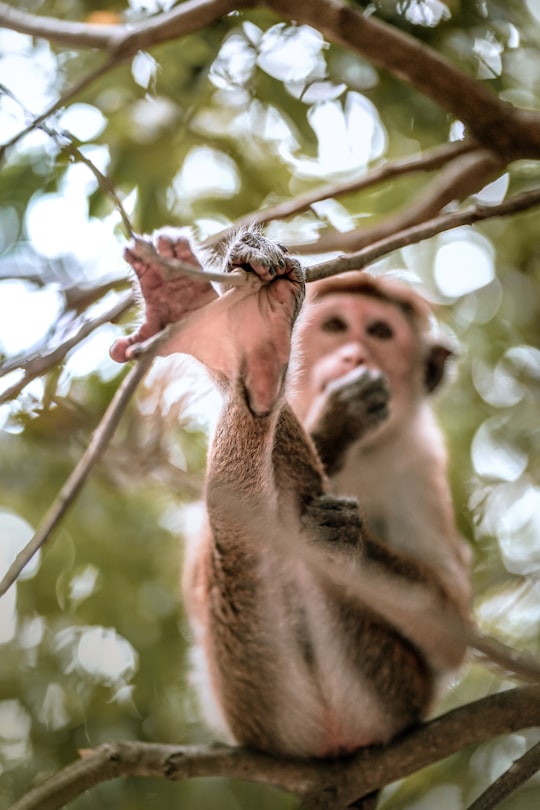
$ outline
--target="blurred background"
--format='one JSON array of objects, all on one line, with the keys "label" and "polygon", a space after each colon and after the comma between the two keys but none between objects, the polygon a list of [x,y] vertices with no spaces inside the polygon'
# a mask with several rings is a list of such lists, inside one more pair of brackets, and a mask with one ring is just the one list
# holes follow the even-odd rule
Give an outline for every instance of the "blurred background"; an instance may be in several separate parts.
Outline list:
[{"label": "blurred background", "polygon": [[[8,150],[0,176],[0,574],[30,537],[83,451],[126,371],[108,359],[108,346],[137,320],[134,309],[77,341],[81,327],[108,312],[130,289],[122,253],[126,240],[119,213],[82,158],[89,160],[111,181],[139,233],[170,224],[193,226],[199,238],[209,237],[248,212],[297,195],[322,183],[361,178],[370,168],[463,137],[461,125],[423,96],[344,49],[329,45],[311,27],[287,25],[267,11],[236,13],[189,37],[159,46],[112,70]],[[188,360],[157,360],[124,416],[114,440],[60,527],[0,604],[0,806],[4,806],[86,749],[108,740],[130,739],[189,744],[211,740],[188,682],[190,636],[179,594],[183,533],[196,525],[208,430],[220,406],[205,377]],[[475,611],[481,628],[515,647],[539,654],[540,480],[540,250],[537,209],[513,217],[456,229],[391,254],[375,264],[375,272],[398,271],[437,301],[443,329],[462,346],[455,379],[435,404],[448,439],[457,519],[474,552]],[[379,0],[366,9],[425,42],[508,101],[529,109],[540,110],[540,1]],[[0,28],[0,142],[7,142],[68,88],[99,65],[104,56],[94,51],[57,48],[42,40]],[[465,807],[539,737],[532,731],[509,735],[461,753],[387,790],[383,807],[452,810]],[[158,780],[120,780],[99,786],[69,805],[74,808],[238,810],[294,808],[294,800],[271,788],[217,778],[176,784]],[[287,221],[272,221],[266,232],[288,244],[309,247],[324,233],[368,226],[407,204],[427,183],[425,173],[392,180],[371,190],[325,199]],[[12,6],[69,20],[99,23],[131,21],[174,5],[164,0],[29,0]],[[450,690],[441,711],[512,685],[497,669],[471,659]],[[540,166],[521,160],[474,198],[488,205],[539,182]],[[536,777],[501,806],[509,810],[531,809],[540,801],[540,780]],[[51,363],[38,375],[35,360],[51,354]],[[73,339],[73,347],[55,362],[53,352]]]}]

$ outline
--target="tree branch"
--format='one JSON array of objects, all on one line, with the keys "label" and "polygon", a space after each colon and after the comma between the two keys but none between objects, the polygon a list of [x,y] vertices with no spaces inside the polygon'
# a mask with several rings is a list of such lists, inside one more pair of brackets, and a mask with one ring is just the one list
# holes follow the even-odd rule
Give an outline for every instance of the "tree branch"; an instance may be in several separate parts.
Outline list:
[{"label": "tree branch", "polygon": [[293,246],[298,253],[322,253],[340,249],[349,252],[356,251],[404,229],[421,223],[437,214],[449,203],[455,200],[460,201],[482,188],[505,168],[495,154],[484,149],[477,149],[468,154],[460,155],[441,170],[434,180],[418,196],[396,213],[373,225],[343,233],[332,231],[323,235],[314,244]]},{"label": "tree branch", "polygon": [[19,32],[43,38],[51,42],[70,47],[104,49],[124,60],[139,51],[197,31],[236,10],[254,4],[240,0],[189,0],[169,11],[146,17],[138,23],[130,23],[110,25],[97,25],[90,23],[77,23],[44,16],[40,16],[19,10],[0,2],[0,25]]},{"label": "tree branch", "polygon": [[257,4],[278,12],[287,18],[310,25],[319,30],[328,40],[345,46],[363,55],[373,64],[389,72],[413,87],[464,123],[477,140],[505,157],[519,155],[540,156],[540,115],[518,110],[502,101],[484,85],[461,71],[433,49],[413,37],[374,17],[365,15],[358,9],[345,5],[339,0],[310,0],[306,3],[299,3],[294,0],[270,0]]},{"label": "tree branch", "polygon": [[118,389],[98,426],[95,430],[83,455],[60,491],[57,497],[47,512],[33,537],[17,556],[15,560],[0,583],[0,596],[2,596],[16,580],[23,569],[48,539],[51,533],[71,505],[109,442],[132,395],[152,362],[152,355],[146,355],[129,372]]},{"label": "tree branch", "polygon": [[469,642],[470,646],[478,653],[479,660],[486,659],[509,673],[515,674],[523,680],[533,682],[540,683],[540,662],[528,653],[519,652],[513,648],[497,639],[477,632],[471,635]]},{"label": "tree branch", "polygon": [[90,24],[68,22],[29,14],[0,3],[0,24],[8,28],[70,46],[101,48],[110,52],[113,62],[123,61],[138,51],[195,32],[235,10],[259,6],[281,14],[287,19],[310,25],[322,32],[328,40],[345,46],[361,54],[374,64],[414,87],[465,124],[478,141],[505,157],[540,157],[540,115],[531,111],[519,110],[502,101],[484,85],[461,71],[437,52],[418,40],[381,21],[337,0],[313,0],[301,4],[293,0],[189,0],[172,10],[130,25],[97,26]]},{"label": "tree branch", "polygon": [[513,763],[509,769],[492,784],[469,806],[468,810],[492,810],[513,792],[535,774],[540,769],[540,742],[533,746],[521,757]]},{"label": "tree branch", "polygon": [[[23,370],[24,374],[22,378],[0,394],[0,405],[16,397],[29,382],[45,373],[53,366],[62,361],[69,351],[103,324],[113,322],[123,314],[135,301],[133,293],[129,293],[124,296],[110,309],[97,318],[85,322],[74,335],[66,340],[49,352],[42,354],[33,353],[31,357],[20,361],[15,367]],[[13,370],[13,363],[10,363],[9,368],[0,367],[0,377]]]},{"label": "tree branch", "polygon": [[540,204],[540,189],[534,189],[513,196],[495,206],[476,205],[461,211],[445,214],[394,234],[355,253],[345,255],[308,267],[306,274],[307,281],[315,281],[344,272],[362,269],[380,257],[407,245],[414,244],[442,232],[465,225],[469,225],[492,218],[508,216],[531,208]]},{"label": "tree branch", "polygon": [[0,26],[34,37],[42,38],[51,42],[72,47],[106,49],[109,45],[110,40],[115,38],[124,26],[112,25],[97,25],[85,23],[78,23],[30,13],[13,7],[4,2],[0,2]]},{"label": "tree branch", "polygon": [[297,196],[264,209],[257,209],[237,219],[234,225],[221,231],[205,240],[205,245],[214,245],[230,237],[239,227],[266,224],[271,221],[286,219],[307,210],[315,203],[325,199],[334,198],[370,188],[380,183],[417,172],[425,172],[439,168],[459,156],[479,148],[474,141],[468,139],[438,146],[413,156],[384,163],[352,181],[325,184]]},{"label": "tree branch", "polygon": [[503,692],[459,708],[414,729],[386,747],[373,747],[361,750],[355,755],[339,760],[303,761],[272,757],[243,749],[230,748],[226,746],[193,747],[136,742],[122,742],[106,744],[91,752],[84,752],[83,758],[67,767],[12,805],[11,810],[56,810],[97,784],[121,776],[161,777],[176,780],[209,775],[238,778],[275,785],[304,798],[305,806],[309,798],[332,790],[332,808],[342,808],[357,798],[416,771],[464,748],[499,735],[540,724],[540,687],[534,686]]},{"label": "tree branch", "polygon": [[32,14],[18,10],[0,1],[0,26],[71,47],[90,47],[108,51],[109,56],[100,67],[90,73],[66,92],[28,125],[0,147],[0,159],[6,151],[28,133],[42,124],[48,117],[104,74],[141,50],[197,31],[245,4],[240,0],[190,0],[169,12],[146,18],[138,24],[108,25],[104,26],[86,23],[75,23]]}]

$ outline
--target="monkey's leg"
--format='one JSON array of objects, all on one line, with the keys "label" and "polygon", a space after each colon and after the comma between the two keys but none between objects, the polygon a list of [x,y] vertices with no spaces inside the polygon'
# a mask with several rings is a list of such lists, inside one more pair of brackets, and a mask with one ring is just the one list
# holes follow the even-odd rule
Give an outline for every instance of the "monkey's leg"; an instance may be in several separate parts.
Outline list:
[{"label": "monkey's leg", "polygon": [[[259,416],[270,412],[281,393],[290,352],[291,329],[304,297],[303,275],[299,262],[288,256],[285,249],[257,234],[244,232],[230,247],[225,258],[225,270],[240,268],[249,272],[246,286],[231,289],[219,298],[207,280],[174,274],[170,276],[158,261],[142,259],[135,250],[127,250],[126,256],[136,272],[146,309],[144,323],[134,335],[116,342],[111,349],[111,356],[121,363],[130,359],[132,345],[152,336],[169,324],[177,323],[176,333],[161,350],[161,355],[177,352],[190,354],[205,364],[223,386],[242,383],[249,407]],[[198,263],[187,239],[158,236],[157,250],[164,257],[182,258],[192,264]]]},{"label": "monkey's leg", "polygon": [[[293,713],[304,714],[297,701],[306,702],[306,716],[320,711],[318,693],[305,659],[306,649],[303,602],[287,557],[290,542],[300,535],[298,502],[310,490],[321,491],[323,478],[315,454],[283,400],[283,382],[287,369],[293,323],[303,297],[303,285],[297,264],[288,258],[270,283],[252,289],[251,296],[236,296],[236,304],[228,310],[231,319],[229,340],[235,362],[228,379],[224,407],[210,451],[207,475],[206,502],[211,534],[200,549],[191,593],[205,593],[199,600],[200,639],[204,648],[210,680],[230,729],[236,741],[267,751],[310,754],[313,744],[309,720],[298,723]],[[247,243],[247,256],[241,244],[233,258],[266,275],[265,261],[253,254],[253,246]],[[292,470],[285,479],[275,456],[285,456]],[[300,684],[295,710],[291,712],[291,692]]]},{"label": "monkey's leg", "polygon": [[259,287],[255,294],[244,296],[230,309],[230,329],[234,331],[235,364],[230,382],[239,386],[250,410],[257,416],[269,415],[282,394],[290,355],[292,328],[305,296],[305,289],[303,272],[299,262],[288,255],[285,249],[256,233],[244,232],[230,247],[225,259],[227,270],[240,267],[257,276]]}]

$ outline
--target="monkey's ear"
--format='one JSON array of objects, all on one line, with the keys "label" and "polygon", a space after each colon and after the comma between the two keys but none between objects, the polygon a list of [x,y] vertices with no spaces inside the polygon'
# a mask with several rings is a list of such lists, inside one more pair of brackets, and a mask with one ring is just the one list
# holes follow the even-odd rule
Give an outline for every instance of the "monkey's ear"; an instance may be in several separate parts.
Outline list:
[{"label": "monkey's ear", "polygon": [[425,361],[425,373],[424,382],[427,393],[433,392],[443,380],[446,372],[446,364],[449,359],[455,356],[455,353],[449,345],[442,343],[434,343],[429,349]]}]

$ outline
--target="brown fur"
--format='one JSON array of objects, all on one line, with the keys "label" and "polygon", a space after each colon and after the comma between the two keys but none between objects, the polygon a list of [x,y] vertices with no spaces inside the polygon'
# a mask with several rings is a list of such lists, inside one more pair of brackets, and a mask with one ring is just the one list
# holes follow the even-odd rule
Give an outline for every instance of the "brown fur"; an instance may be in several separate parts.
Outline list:
[{"label": "brown fur", "polygon": [[[285,251],[258,234],[243,233],[225,254],[227,269],[242,267],[254,275],[250,287],[230,290],[217,300],[204,285],[186,297],[185,317],[167,351],[188,352],[207,365],[224,391],[225,404],[209,453],[205,498],[207,525],[187,551],[183,591],[199,648],[203,653],[206,685],[224,731],[234,741],[271,753],[305,757],[333,757],[373,743],[385,742],[422,718],[430,707],[440,678],[460,661],[465,649],[458,637],[448,642],[421,619],[445,614],[458,624],[467,615],[467,579],[460,546],[449,510],[441,445],[424,410],[428,311],[420,299],[363,277],[320,283],[310,294],[310,302],[332,293],[355,293],[397,307],[407,320],[398,326],[407,344],[389,352],[388,368],[373,371],[367,382],[362,369],[344,377],[335,374],[335,385],[325,389],[309,428],[323,440],[337,413],[339,431],[351,427],[345,416],[360,408],[352,441],[342,442],[339,475],[330,482],[314,443],[287,400],[295,404],[287,383],[292,328],[305,294],[301,268]],[[393,469],[410,460],[411,467],[402,474],[402,491],[388,491],[387,479]],[[160,297],[142,288],[151,299],[152,322],[161,322],[158,301],[167,296],[168,278],[162,276]],[[368,521],[383,527],[381,540],[372,535],[355,499],[340,496],[353,495],[366,502]],[[404,538],[393,528],[391,512],[396,502],[403,503]],[[394,366],[404,367],[401,394],[393,384]],[[385,588],[402,596],[399,606],[385,603]],[[363,483],[359,492],[348,490],[350,472]],[[143,278],[148,268],[131,254],[134,270]],[[176,255],[188,251],[184,242],[165,246]],[[309,335],[309,318],[299,337]]]}]

